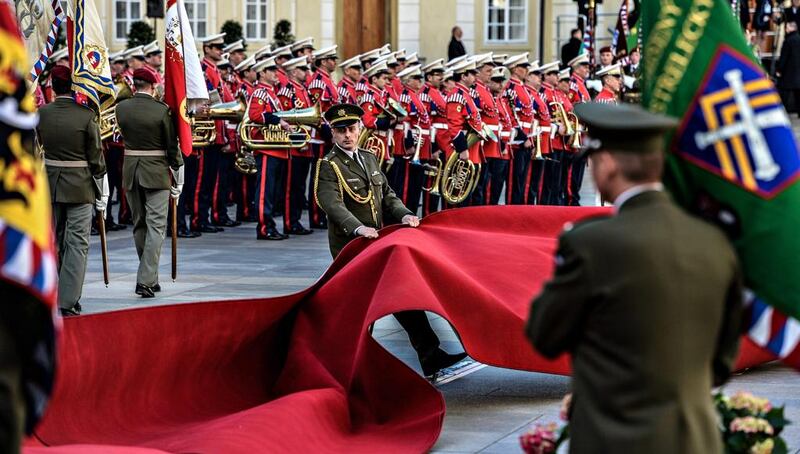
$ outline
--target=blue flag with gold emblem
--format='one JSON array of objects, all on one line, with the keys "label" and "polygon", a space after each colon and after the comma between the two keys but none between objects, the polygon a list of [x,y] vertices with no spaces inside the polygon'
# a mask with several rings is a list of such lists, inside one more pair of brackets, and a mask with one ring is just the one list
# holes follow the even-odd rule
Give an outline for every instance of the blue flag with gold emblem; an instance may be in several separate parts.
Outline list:
[{"label": "blue flag with gold emblem", "polygon": [[68,32],[70,48],[70,58],[72,70],[73,91],[82,96],[102,110],[111,106],[115,99],[115,90],[110,71],[110,65],[101,22],[93,0],[71,0],[69,11]]},{"label": "blue flag with gold emblem", "polygon": [[642,81],[643,104],[650,110],[683,119],[669,143],[665,181],[678,202],[692,211],[721,226],[734,243],[743,267],[750,309],[749,336],[754,342],[795,367],[800,368],[800,246],[800,157],[791,124],[777,91],[749,47],[727,0],[663,0],[642,2],[641,33],[644,51]]}]

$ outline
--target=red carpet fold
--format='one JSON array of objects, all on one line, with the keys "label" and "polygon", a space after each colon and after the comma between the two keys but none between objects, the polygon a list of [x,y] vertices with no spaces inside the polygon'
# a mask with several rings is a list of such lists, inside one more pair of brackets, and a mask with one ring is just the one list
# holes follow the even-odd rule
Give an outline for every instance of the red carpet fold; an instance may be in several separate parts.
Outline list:
[{"label": "red carpet fold", "polygon": [[[501,367],[558,374],[570,373],[567,356],[551,362],[536,354],[522,333],[531,300],[551,274],[555,239],[565,223],[609,212],[605,209],[515,206],[458,209],[432,215],[417,229],[393,227],[382,230],[378,241],[354,240],[317,283],[305,291],[286,297],[159,306],[83,316],[65,320],[56,390],[45,419],[24,452],[119,453],[387,452],[425,452],[435,444],[441,430],[445,409],[443,397],[431,384],[382,348],[366,331],[373,321],[397,311],[420,309],[438,313],[454,325],[468,353],[479,362]],[[743,339],[740,368],[762,363],[771,357]]]}]

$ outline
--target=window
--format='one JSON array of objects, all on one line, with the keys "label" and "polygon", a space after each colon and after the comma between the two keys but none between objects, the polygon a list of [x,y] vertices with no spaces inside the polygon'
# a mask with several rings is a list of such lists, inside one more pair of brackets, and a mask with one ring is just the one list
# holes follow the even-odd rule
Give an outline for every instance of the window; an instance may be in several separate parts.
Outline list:
[{"label": "window", "polygon": [[184,4],[191,24],[193,34],[195,39],[202,39],[208,36],[207,11],[207,0],[184,0]]},{"label": "window", "polygon": [[141,10],[141,0],[115,0],[115,40],[126,40],[131,24],[142,19]]},{"label": "window", "polygon": [[266,40],[269,38],[268,34],[267,7],[267,0],[245,0],[245,37],[250,40]]},{"label": "window", "polygon": [[527,0],[487,0],[487,4],[485,19],[486,23],[485,40],[488,43],[527,42]]}]

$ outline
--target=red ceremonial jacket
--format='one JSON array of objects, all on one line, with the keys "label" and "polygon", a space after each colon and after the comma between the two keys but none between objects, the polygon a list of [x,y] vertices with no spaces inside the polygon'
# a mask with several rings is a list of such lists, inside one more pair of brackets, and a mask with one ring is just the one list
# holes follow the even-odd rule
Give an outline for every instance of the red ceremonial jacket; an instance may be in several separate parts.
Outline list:
[{"label": "red ceremonial jacket", "polygon": [[[480,112],[475,103],[469,88],[461,83],[456,83],[455,89],[451,95],[447,97],[447,115],[450,135],[452,141],[460,134],[466,135],[470,130],[481,131],[482,125],[482,120]],[[481,162],[481,158],[477,147],[470,147],[470,161],[477,164]]]},{"label": "red ceremonial jacket", "polygon": [[453,151],[453,149],[449,132],[449,127],[447,117],[447,103],[442,93],[435,87],[429,83],[425,83],[419,95],[420,99],[425,105],[431,119],[431,131],[432,139],[437,145],[439,150],[444,152],[444,161]]},{"label": "red ceremonial jacket", "polygon": [[320,103],[321,113],[327,112],[331,105],[339,103],[339,99],[338,90],[331,80],[330,75],[321,68],[318,68],[313,74],[308,85],[308,91],[312,106]]},{"label": "red ceremonial jacket", "polygon": [[[233,96],[228,89],[227,85],[223,83],[221,75],[216,67],[216,63],[205,57],[201,63],[201,67],[204,73],[208,91],[210,92],[215,90],[218,92],[222,102],[229,102],[233,100]],[[214,144],[223,145],[227,143],[225,120],[217,120],[215,123],[217,131],[217,137]]]},{"label": "red ceremonial jacket", "polygon": [[[550,103],[558,102],[562,104],[566,113],[571,112],[573,108],[572,104],[564,93],[550,85],[543,82],[540,94],[543,101],[547,103],[551,117],[556,120],[556,107]],[[565,133],[566,129],[566,125],[559,125],[558,130],[555,135],[551,134],[552,138],[552,148],[556,150],[567,151],[577,151],[575,150],[569,150],[566,141]],[[554,125],[557,122],[553,120]]]},{"label": "red ceremonial jacket", "polygon": [[474,88],[474,92],[478,95],[475,99],[476,105],[480,110],[482,120],[495,134],[498,138],[498,142],[489,140],[482,142],[481,146],[484,158],[500,158],[500,144],[499,140],[501,129],[500,113],[494,97],[491,93],[486,85],[479,81],[477,81]]},{"label": "red ceremonial jacket", "polygon": [[606,87],[604,87],[595,99],[595,102],[610,104],[619,104],[616,95],[610,90]]},{"label": "red ceremonial jacket", "polygon": [[383,113],[386,100],[388,95],[385,91],[381,91],[367,83],[365,92],[358,98],[358,104],[364,111],[362,118],[362,122],[366,128],[372,129],[374,135],[380,138],[386,148],[387,153],[387,157],[391,154],[389,137],[391,132],[389,119],[384,117],[379,119],[378,116]]},{"label": "red ceremonial jacket", "polygon": [[[282,110],[304,109],[312,106],[306,89],[302,84],[290,79],[288,84],[284,86],[277,92],[277,96],[281,104]],[[310,146],[307,145],[301,148],[291,148],[291,155],[301,157],[314,157]],[[316,128],[308,128],[311,135],[311,143],[319,142],[318,134]]]},{"label": "red ceremonial jacket", "polygon": [[[535,118],[538,122],[539,127],[538,133],[539,135],[538,142],[541,147],[541,153],[544,155],[550,154],[552,146],[552,131],[551,118],[549,113],[549,109],[546,102],[542,99],[538,91],[532,86],[526,85],[532,99],[535,114]],[[536,135],[531,140],[537,141]]]},{"label": "red ceremonial jacket", "polygon": [[356,104],[358,100],[358,95],[356,91],[356,84],[347,77],[343,77],[339,83],[337,87],[337,91],[339,98],[340,102],[345,103],[352,104]]},{"label": "red ceremonial jacket", "polygon": [[573,105],[578,103],[591,102],[591,97],[585,85],[585,82],[583,78],[573,73],[570,80],[570,89],[569,98]]},{"label": "red ceremonial jacket", "polygon": [[[426,107],[416,92],[408,87],[404,87],[400,95],[400,102],[409,114],[405,119],[404,124],[405,131],[410,131],[414,134],[421,133],[417,140],[421,141],[419,160],[422,161],[431,159],[431,144],[430,140],[431,120]],[[405,149],[405,154],[409,155],[413,155],[416,149],[417,141],[415,140],[414,146],[410,149]],[[404,142],[396,142],[396,148],[404,147]],[[420,127],[419,131],[416,127]]]},{"label": "red ceremonial jacket", "polygon": [[506,101],[502,92],[495,97],[495,103],[498,107],[498,113],[500,125],[500,131],[498,135],[499,143],[498,145],[503,144],[500,148],[500,153],[499,158],[505,160],[510,160],[511,156],[510,149],[510,143],[512,134],[514,129],[509,105]]},{"label": "red ceremonial jacket", "polygon": [[[278,124],[280,119],[272,114],[281,110],[281,103],[274,91],[273,87],[268,84],[259,83],[255,88],[248,102],[246,116],[252,122],[260,124]],[[267,155],[282,159],[288,159],[288,149],[269,149],[267,150],[255,150],[254,153]],[[255,139],[263,138],[262,133],[258,132],[251,135]],[[244,83],[249,85],[248,81]]]}]

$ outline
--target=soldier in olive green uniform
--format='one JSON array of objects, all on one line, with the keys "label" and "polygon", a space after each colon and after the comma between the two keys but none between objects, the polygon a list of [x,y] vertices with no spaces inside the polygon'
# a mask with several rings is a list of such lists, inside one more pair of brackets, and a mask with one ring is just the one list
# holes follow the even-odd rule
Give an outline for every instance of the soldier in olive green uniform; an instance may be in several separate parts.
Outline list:
[{"label": "soldier in olive green uniform", "polygon": [[53,89],[57,96],[53,102],[39,109],[40,121],[37,130],[39,142],[43,148],[50,189],[59,259],[59,276],[58,303],[63,316],[79,315],[81,308],[79,303],[86,270],[92,217],[92,202],[100,212],[105,210],[108,197],[108,183],[106,177],[106,165],[102,154],[99,130],[94,111],[75,102],[71,96],[71,75],[68,67],[56,66],[51,73]]},{"label": "soldier in olive green uniform", "polygon": [[134,72],[134,82],[136,86],[136,95],[119,103],[116,108],[117,121],[125,143],[123,174],[123,183],[132,213],[134,225],[133,235],[140,262],[137,274],[136,293],[144,297],[152,297],[159,291],[158,268],[162,244],[165,236],[169,197],[178,198],[183,187],[183,160],[177,144],[177,137],[168,106],[153,98],[153,87],[157,82],[154,75],[149,71],[142,69]]},{"label": "soldier in olive green uniform", "polygon": [[[373,239],[378,237],[377,229],[383,227],[385,218],[390,217],[412,227],[419,226],[419,219],[408,210],[390,187],[377,159],[372,153],[358,149],[356,144],[361,125],[360,119],[364,112],[360,107],[348,104],[332,105],[325,114],[325,118],[332,128],[334,147],[319,163],[315,180],[315,196],[320,207],[327,214],[330,250],[334,258],[348,242],[359,236]],[[418,355],[425,376],[433,376],[441,369],[452,366],[466,357],[466,353],[450,354],[439,348],[439,340],[429,323],[424,311],[404,311],[393,315],[407,332],[412,345]]]},{"label": "soldier in olive green uniform", "polygon": [[615,200],[616,214],[611,217],[586,221],[565,229],[559,240],[555,275],[533,303],[526,333],[538,351],[550,358],[565,352],[572,353],[573,367],[570,451],[574,453],[720,453],[722,448],[710,391],[713,385],[719,385],[729,377],[737,353],[742,313],[742,299],[738,263],[733,248],[720,230],[684,212],[673,203],[661,184],[664,132],[675,126],[673,119],[649,113],[637,107],[592,103],[576,106],[576,113],[587,126],[591,137],[587,142],[594,179],[605,200]]}]

